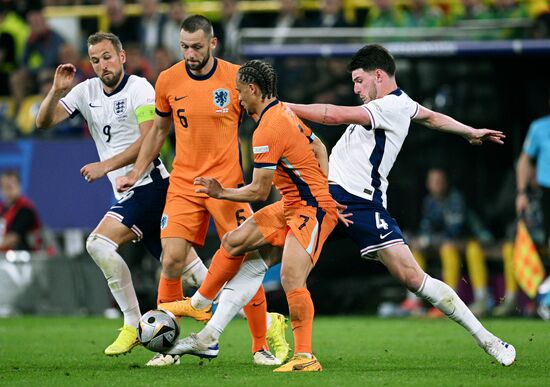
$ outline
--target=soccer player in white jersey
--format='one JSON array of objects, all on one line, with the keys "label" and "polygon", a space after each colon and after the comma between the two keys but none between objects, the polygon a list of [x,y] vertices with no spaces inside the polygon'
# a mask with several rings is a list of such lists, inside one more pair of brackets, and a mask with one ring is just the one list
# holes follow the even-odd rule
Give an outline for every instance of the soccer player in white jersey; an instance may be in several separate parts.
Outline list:
[{"label": "soccer player in white jersey", "polygon": [[87,41],[89,57],[97,77],[83,81],[62,97],[72,86],[76,69],[72,64],[63,64],[57,67],[52,88],[40,106],[36,121],[38,128],[49,128],[63,120],[80,114],[86,119],[101,161],[88,164],[82,167],[80,172],[89,183],[107,175],[112,184],[117,203],[111,207],[99,224],[87,239],[86,248],[107,279],[109,287],[124,316],[124,324],[116,340],[105,349],[104,353],[109,356],[119,355],[129,352],[138,344],[136,329],[140,316],[140,310],[128,266],[117,251],[119,246],[133,240],[142,240],[150,252],[159,260],[161,252],[160,235],[160,223],[166,195],[169,174],[158,157],[148,166],[145,174],[124,194],[118,193],[115,186],[116,177],[125,175],[131,169],[138,154],[143,137],[151,128],[154,117],[154,89],[146,79],[134,75],[128,76],[124,71],[125,53],[118,37],[113,34],[99,32],[90,36]]},{"label": "soccer player in white jersey", "polygon": [[347,220],[346,234],[360,245],[362,257],[380,260],[396,278],[410,290],[428,301],[450,318],[468,330],[480,347],[502,364],[508,366],[514,362],[516,354],[515,348],[510,344],[504,342],[485,329],[454,291],[446,284],[427,275],[416,262],[396,222],[386,210],[387,177],[406,137],[411,119],[429,128],[462,136],[473,145],[479,145],[486,141],[502,144],[504,136],[503,132],[486,129],[476,129],[461,123],[446,115],[432,111],[415,102],[397,86],[395,75],[396,68],[394,60],[390,53],[382,45],[366,45],[354,55],[348,67],[351,74],[355,92],[364,101],[362,106],[350,107],[322,104],[303,105],[287,104],[300,118],[327,125],[350,124],[332,150],[329,161],[329,173],[330,191],[334,199],[341,204],[347,206],[347,212],[353,214]]}]

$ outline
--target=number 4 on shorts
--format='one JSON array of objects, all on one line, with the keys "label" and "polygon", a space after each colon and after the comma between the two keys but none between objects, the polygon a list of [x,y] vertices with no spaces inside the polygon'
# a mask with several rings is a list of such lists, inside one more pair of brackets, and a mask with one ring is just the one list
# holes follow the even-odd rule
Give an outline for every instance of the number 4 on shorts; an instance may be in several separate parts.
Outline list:
[{"label": "number 4 on shorts", "polygon": [[376,211],[375,216],[375,220],[377,229],[382,229],[387,230],[388,228],[388,224],[380,217],[380,213]]}]

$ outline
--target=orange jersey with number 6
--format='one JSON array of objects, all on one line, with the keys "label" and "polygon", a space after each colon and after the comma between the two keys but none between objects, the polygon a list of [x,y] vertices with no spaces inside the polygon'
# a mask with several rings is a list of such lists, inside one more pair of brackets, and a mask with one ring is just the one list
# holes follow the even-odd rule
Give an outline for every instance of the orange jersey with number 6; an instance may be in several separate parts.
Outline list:
[{"label": "orange jersey with number 6", "polygon": [[243,113],[235,86],[235,80],[239,66],[216,58],[211,72],[203,76],[197,76],[191,73],[182,60],[159,75],[156,85],[156,111],[159,116],[171,116],[174,123],[176,142],[176,153],[170,179],[170,191],[199,196],[206,196],[195,193],[194,178],[198,176],[216,177],[225,187],[235,188],[244,183],[240,154],[240,147],[238,137],[238,129]]}]

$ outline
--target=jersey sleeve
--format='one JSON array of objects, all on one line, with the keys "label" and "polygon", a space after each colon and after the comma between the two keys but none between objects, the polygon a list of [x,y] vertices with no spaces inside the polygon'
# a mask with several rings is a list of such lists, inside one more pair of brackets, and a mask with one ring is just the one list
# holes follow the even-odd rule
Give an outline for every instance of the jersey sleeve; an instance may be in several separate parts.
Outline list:
[{"label": "jersey sleeve", "polygon": [[274,131],[266,130],[259,130],[259,128],[254,132],[253,139],[254,168],[262,168],[275,170],[284,150],[284,140],[280,138]]},{"label": "jersey sleeve", "polygon": [[156,83],[155,90],[155,110],[158,115],[163,117],[167,117],[171,115],[172,109],[169,102],[167,94],[167,77],[165,72],[162,72],[159,76]]},{"label": "jersey sleeve", "polygon": [[393,119],[397,116],[405,114],[409,119],[412,118],[418,114],[419,106],[417,103],[408,97],[398,99],[393,96],[376,99],[362,106],[367,112],[371,120],[371,125],[372,129],[391,127]]},{"label": "jersey sleeve", "polygon": [[65,97],[61,98],[59,102],[65,109],[69,114],[70,118],[74,118],[79,114],[82,109],[81,103],[86,103],[86,98],[84,98],[84,94],[85,86],[89,81],[87,80],[77,85],[73,88],[69,92]]},{"label": "jersey sleeve", "polygon": [[531,124],[526,137],[523,147],[523,151],[532,159],[536,159],[540,151],[540,146],[541,142],[538,138],[538,132],[536,124]]},{"label": "jersey sleeve", "polygon": [[153,88],[149,82],[145,78],[140,78],[139,86],[136,89],[132,96],[133,100],[133,104],[138,124],[148,121],[154,120],[155,110],[155,92]]}]

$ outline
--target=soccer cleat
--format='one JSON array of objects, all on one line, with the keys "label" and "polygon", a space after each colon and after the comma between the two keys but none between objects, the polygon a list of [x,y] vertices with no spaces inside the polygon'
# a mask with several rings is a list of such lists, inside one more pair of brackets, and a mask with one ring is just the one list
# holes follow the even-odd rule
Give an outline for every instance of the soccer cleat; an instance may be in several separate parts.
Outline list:
[{"label": "soccer cleat", "polygon": [[209,305],[206,309],[198,310],[192,307],[191,302],[191,298],[186,297],[183,300],[158,304],[158,308],[164,310],[169,311],[176,316],[181,317],[191,317],[200,322],[207,323],[211,319],[212,315],[211,306]]},{"label": "soccer cleat", "polygon": [[275,357],[280,360],[281,364],[286,361],[289,355],[290,351],[290,347],[286,339],[286,330],[287,326],[286,319],[283,315],[276,313],[268,313],[271,317],[271,324],[267,332],[266,338],[269,346],[274,352]]},{"label": "soccer cleat", "polygon": [[171,355],[159,353],[158,352],[155,356],[146,363],[146,366],[157,366],[157,367],[173,365],[179,365],[180,363],[180,356],[178,355]]},{"label": "soccer cleat", "polygon": [[513,345],[504,342],[495,336],[492,336],[490,339],[482,344],[482,347],[485,351],[487,353],[495,358],[498,362],[504,366],[510,366],[515,360],[516,355],[516,351]]},{"label": "soccer cleat", "polygon": [[294,355],[288,362],[277,368],[272,371],[275,372],[315,372],[322,371],[322,366],[313,354],[311,358],[301,355]]},{"label": "soccer cleat", "polygon": [[104,350],[105,355],[110,356],[117,356],[123,354],[129,353],[132,349],[140,344],[140,343],[137,337],[137,329],[129,325],[124,324],[122,328],[119,328],[120,332],[116,340]]},{"label": "soccer cleat", "polygon": [[219,352],[219,347],[218,343],[211,345],[201,343],[195,333],[191,333],[188,337],[182,339],[178,339],[175,344],[167,353],[171,355],[182,355],[187,354],[197,356],[201,358],[213,359],[217,357]]},{"label": "soccer cleat", "polygon": [[269,366],[276,365],[280,365],[283,363],[270,352],[266,350],[262,349],[262,350],[255,352],[253,356],[254,364],[259,365],[265,365]]}]

